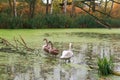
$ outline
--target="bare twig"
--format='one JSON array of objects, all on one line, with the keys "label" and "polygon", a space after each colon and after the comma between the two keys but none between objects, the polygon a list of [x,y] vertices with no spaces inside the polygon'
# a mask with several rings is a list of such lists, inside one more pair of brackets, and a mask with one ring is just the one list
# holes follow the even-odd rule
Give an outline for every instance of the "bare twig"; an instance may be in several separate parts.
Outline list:
[{"label": "bare twig", "polygon": [[20,36],[20,38],[24,44],[26,47],[27,45],[25,41],[21,36],[22,35],[18,35]]},{"label": "bare twig", "polygon": [[14,41],[16,45],[17,50],[18,48],[18,46],[16,38],[14,36]]}]

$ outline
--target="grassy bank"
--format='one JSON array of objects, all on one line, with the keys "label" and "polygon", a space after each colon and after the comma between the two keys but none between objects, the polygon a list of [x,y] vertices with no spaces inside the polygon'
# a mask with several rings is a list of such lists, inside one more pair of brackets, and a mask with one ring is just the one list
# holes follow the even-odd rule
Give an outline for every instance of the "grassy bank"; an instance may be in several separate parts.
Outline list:
[{"label": "grassy bank", "polygon": [[77,32],[88,33],[92,33],[105,34],[120,34],[120,29],[79,29],[75,28],[77,29],[0,29],[0,35],[3,36],[12,36],[20,34],[29,35],[27,36],[31,35],[30,36],[35,34],[39,34],[40,32],[40,34],[49,33],[53,33],[54,32],[59,33],[72,32]]}]

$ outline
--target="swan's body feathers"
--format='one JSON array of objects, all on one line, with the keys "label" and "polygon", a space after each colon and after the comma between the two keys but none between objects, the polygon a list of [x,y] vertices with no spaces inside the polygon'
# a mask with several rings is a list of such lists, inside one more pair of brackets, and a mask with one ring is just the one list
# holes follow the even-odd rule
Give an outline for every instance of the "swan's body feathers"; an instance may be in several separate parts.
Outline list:
[{"label": "swan's body feathers", "polygon": [[69,58],[73,56],[73,52],[68,50],[64,50],[62,53],[62,56],[59,58]]}]

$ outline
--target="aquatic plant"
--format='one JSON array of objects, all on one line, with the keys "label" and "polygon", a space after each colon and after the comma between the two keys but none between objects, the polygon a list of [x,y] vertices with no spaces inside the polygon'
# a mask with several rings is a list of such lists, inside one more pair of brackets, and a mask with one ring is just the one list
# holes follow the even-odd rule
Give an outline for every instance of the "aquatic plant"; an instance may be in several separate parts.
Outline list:
[{"label": "aquatic plant", "polygon": [[108,58],[104,56],[103,58],[98,58],[98,63],[97,61],[98,66],[98,70],[99,74],[105,76],[109,75],[113,73],[113,65],[114,67],[113,62],[113,57],[111,55],[109,60]]}]

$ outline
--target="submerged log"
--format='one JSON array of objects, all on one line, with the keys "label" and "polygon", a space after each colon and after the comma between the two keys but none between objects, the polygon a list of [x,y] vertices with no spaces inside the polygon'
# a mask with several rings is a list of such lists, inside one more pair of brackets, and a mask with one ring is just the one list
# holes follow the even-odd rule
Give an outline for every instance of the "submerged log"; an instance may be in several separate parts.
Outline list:
[{"label": "submerged log", "polygon": [[113,74],[117,76],[120,76],[120,71],[113,71]]}]

